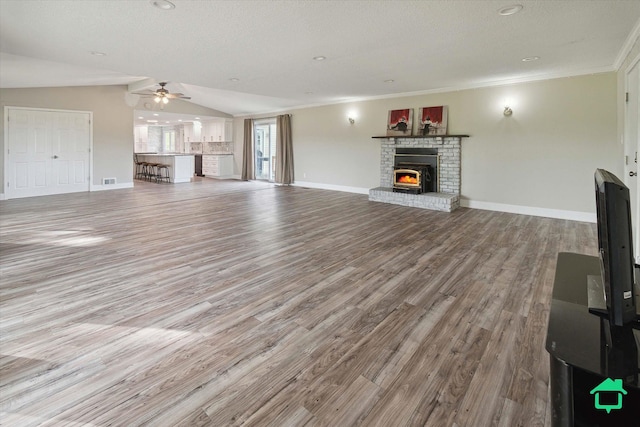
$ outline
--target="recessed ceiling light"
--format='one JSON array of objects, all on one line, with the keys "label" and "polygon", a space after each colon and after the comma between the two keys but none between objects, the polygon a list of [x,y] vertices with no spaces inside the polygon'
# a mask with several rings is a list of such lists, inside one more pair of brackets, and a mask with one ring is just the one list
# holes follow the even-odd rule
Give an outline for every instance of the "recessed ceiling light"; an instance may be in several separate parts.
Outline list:
[{"label": "recessed ceiling light", "polygon": [[182,119],[178,119],[178,122],[182,122]]},{"label": "recessed ceiling light", "polygon": [[232,82],[237,82],[241,79],[237,78],[230,78],[229,80]]},{"label": "recessed ceiling light", "polygon": [[106,53],[101,52],[97,51],[90,51],[91,55],[98,56],[106,56]]},{"label": "recessed ceiling light", "polygon": [[159,114],[157,113],[153,113],[153,116],[159,116]]},{"label": "recessed ceiling light", "polygon": [[167,122],[167,124],[171,122],[169,121],[165,121],[166,124]]},{"label": "recessed ceiling light", "polygon": [[154,120],[151,119],[147,120],[147,122],[152,123],[157,123],[158,121],[159,120]]},{"label": "recessed ceiling light", "polygon": [[385,82],[383,83],[392,83],[395,81],[392,79],[388,79],[383,81]]},{"label": "recessed ceiling light", "polygon": [[313,60],[320,61],[325,60],[327,58],[324,56],[316,56],[312,58],[315,59]]},{"label": "recessed ceiling light", "polygon": [[517,4],[515,5],[507,6],[502,8],[498,10],[498,13],[503,16],[508,16],[513,15],[519,12],[523,9],[523,5]]},{"label": "recessed ceiling light", "polygon": [[200,120],[200,117],[195,117],[195,120]]},{"label": "recessed ceiling light", "polygon": [[155,7],[164,10],[170,10],[175,8],[175,5],[169,1],[165,0],[150,0],[150,3]]},{"label": "recessed ceiling light", "polygon": [[140,116],[137,118],[141,120],[145,118],[144,117]]},{"label": "recessed ceiling light", "polygon": [[522,59],[522,62],[529,62],[538,60],[541,58],[538,56],[533,56],[529,57],[526,57]]}]

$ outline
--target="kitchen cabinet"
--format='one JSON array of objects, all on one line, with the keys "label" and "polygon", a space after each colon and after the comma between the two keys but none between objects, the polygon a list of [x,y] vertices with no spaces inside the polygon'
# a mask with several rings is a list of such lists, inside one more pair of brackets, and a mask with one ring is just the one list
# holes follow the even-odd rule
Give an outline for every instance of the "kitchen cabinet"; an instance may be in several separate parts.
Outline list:
[{"label": "kitchen cabinet", "polygon": [[202,173],[207,177],[229,177],[233,175],[233,155],[202,155]]},{"label": "kitchen cabinet", "polygon": [[202,126],[198,123],[187,123],[183,125],[183,139],[185,143],[196,142],[202,142]]},{"label": "kitchen cabinet", "polygon": [[193,140],[193,124],[189,123],[190,124],[184,124],[183,127],[183,139],[186,143],[193,142],[197,142]]},{"label": "kitchen cabinet", "polygon": [[213,141],[213,136],[216,131],[214,122],[204,122],[202,125],[202,142],[209,142]]},{"label": "kitchen cabinet", "polygon": [[214,121],[203,124],[202,137],[202,142],[226,142],[232,140],[232,121]]}]

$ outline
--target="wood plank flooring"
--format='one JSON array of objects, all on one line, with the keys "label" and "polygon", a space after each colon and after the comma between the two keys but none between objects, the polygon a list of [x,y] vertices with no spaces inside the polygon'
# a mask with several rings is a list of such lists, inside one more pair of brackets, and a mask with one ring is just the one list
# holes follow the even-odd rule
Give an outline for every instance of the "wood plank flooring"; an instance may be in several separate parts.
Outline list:
[{"label": "wood plank flooring", "polygon": [[596,231],[594,224],[468,209],[445,213],[371,202],[363,195],[256,183],[204,179],[190,184],[165,185],[137,182],[132,189],[0,201],[1,282],[0,321],[0,423],[4,426],[237,426],[549,426],[548,359],[544,343],[557,252],[564,250],[595,255]]}]

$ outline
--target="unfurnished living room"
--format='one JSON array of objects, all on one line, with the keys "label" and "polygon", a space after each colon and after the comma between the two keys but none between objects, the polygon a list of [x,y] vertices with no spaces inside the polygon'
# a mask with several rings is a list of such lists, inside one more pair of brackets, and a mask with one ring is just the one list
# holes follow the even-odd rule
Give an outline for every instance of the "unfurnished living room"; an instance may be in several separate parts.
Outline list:
[{"label": "unfurnished living room", "polygon": [[590,1],[219,0],[0,0],[0,103],[3,107],[0,206],[0,425],[7,426],[517,426],[634,426],[640,415],[640,297],[634,264],[640,257],[640,218],[637,155],[640,144],[640,2],[628,0]]}]

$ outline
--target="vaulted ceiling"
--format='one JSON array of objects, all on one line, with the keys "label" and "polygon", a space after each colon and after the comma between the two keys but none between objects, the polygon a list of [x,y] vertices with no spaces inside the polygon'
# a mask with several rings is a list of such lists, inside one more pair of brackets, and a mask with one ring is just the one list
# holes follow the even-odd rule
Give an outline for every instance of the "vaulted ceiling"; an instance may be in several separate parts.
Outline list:
[{"label": "vaulted ceiling", "polygon": [[[133,84],[144,79],[169,82],[168,89],[192,96],[192,102],[234,115],[243,115],[404,93],[450,90],[529,80],[611,71],[620,66],[621,56],[640,32],[640,1],[622,0],[590,1],[569,0],[439,1],[355,1],[171,0],[175,8],[164,10],[164,0],[64,0],[46,1],[0,0],[0,88],[125,84]],[[503,9],[518,4],[524,7],[519,12],[506,16]]]}]

